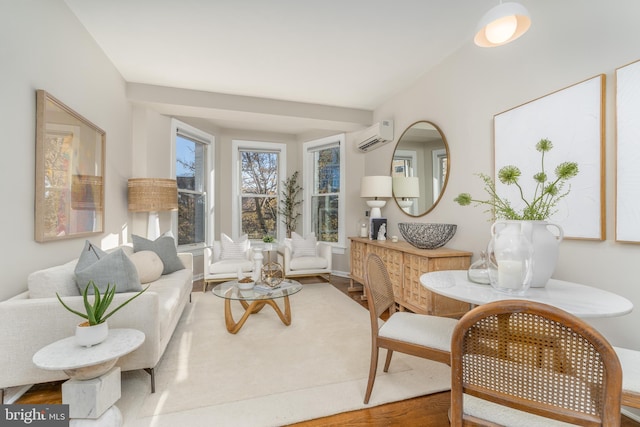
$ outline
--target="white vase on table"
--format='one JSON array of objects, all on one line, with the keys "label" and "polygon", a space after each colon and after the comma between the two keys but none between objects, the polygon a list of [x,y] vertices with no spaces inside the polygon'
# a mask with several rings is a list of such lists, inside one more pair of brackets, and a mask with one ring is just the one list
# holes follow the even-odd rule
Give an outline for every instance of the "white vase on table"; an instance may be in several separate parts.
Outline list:
[{"label": "white vase on table", "polygon": [[[545,221],[511,220],[498,220],[492,225],[491,230],[492,237],[501,232],[520,232],[524,234],[533,246],[533,261],[532,270],[531,287],[544,287],[552,276],[556,268],[559,251],[559,246],[564,236],[562,227],[558,224],[553,222]],[[557,233],[556,235],[549,229],[555,229]]]}]

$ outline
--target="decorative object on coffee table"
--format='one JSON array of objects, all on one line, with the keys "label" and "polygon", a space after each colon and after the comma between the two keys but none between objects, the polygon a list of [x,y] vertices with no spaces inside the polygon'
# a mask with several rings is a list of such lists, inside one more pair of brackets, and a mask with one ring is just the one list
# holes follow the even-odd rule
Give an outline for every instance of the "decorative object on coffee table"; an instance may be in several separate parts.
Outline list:
[{"label": "decorative object on coffee table", "polygon": [[281,265],[275,262],[268,262],[262,267],[261,276],[261,283],[266,285],[272,288],[276,287],[281,284],[284,279],[284,273],[283,269]]},{"label": "decorative object on coffee table", "polygon": [[398,223],[398,227],[404,239],[412,245],[420,249],[435,249],[444,246],[455,234],[458,225],[452,224],[428,223],[416,223],[418,222],[408,223]]}]

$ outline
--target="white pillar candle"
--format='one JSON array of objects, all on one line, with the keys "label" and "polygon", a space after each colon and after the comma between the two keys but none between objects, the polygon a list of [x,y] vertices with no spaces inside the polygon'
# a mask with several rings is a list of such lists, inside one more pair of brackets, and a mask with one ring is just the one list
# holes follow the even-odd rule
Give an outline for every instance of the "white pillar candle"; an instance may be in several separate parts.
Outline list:
[{"label": "white pillar candle", "polygon": [[523,283],[523,268],[524,266],[522,261],[508,261],[504,260],[502,261],[498,261],[498,280],[499,286],[503,288],[518,289],[522,287]]}]

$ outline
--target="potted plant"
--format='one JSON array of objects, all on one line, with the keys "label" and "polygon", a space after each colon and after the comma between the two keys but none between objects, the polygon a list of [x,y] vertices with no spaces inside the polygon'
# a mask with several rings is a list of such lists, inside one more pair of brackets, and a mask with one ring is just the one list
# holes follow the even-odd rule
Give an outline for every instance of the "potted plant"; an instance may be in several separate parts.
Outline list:
[{"label": "potted plant", "polygon": [[[83,292],[83,300],[85,309],[84,313],[73,309],[66,304],[61,298],[57,292],[56,295],[61,304],[70,312],[79,316],[86,320],[77,326],[76,331],[76,342],[80,345],[89,347],[103,341],[107,338],[108,332],[108,325],[106,320],[130,302],[148,289],[148,286],[137,293],[107,313],[107,310],[111,304],[115,295],[116,285],[107,284],[107,287],[102,296],[98,287],[93,281],[89,281]],[[89,300],[88,291],[91,286],[94,291],[94,299],[92,304]]]},{"label": "potted plant", "polygon": [[284,222],[286,230],[286,236],[290,238],[292,232],[296,230],[297,218],[302,214],[297,210],[302,203],[302,199],[299,199],[298,196],[302,188],[298,183],[298,178],[299,172],[295,171],[292,175],[282,182],[284,187],[282,193],[281,205],[278,209],[278,213],[282,216],[282,221]]},{"label": "potted plant", "polygon": [[[565,162],[558,164],[554,170],[554,179],[547,175],[545,168],[545,154],[553,148],[552,142],[547,139],[541,139],[536,145],[536,150],[541,153],[540,171],[534,174],[532,178],[536,184],[532,195],[527,199],[519,182],[521,171],[517,166],[509,165],[502,167],[498,172],[498,179],[502,184],[516,186],[522,208],[518,211],[510,200],[504,199],[497,194],[495,183],[492,178],[482,173],[478,174],[485,184],[485,190],[490,197],[485,200],[474,199],[469,193],[461,193],[453,200],[462,206],[466,206],[471,204],[488,206],[493,219],[497,220],[492,227],[492,236],[501,230],[508,232],[523,232],[534,248],[532,287],[544,287],[554,271],[558,253],[558,246],[563,237],[563,232],[561,226],[548,221],[551,215],[556,212],[556,207],[560,200],[569,195],[570,187],[565,188],[567,181],[577,175],[579,171],[577,162]],[[557,228],[559,235],[555,236],[552,232],[547,229],[549,225]]]}]

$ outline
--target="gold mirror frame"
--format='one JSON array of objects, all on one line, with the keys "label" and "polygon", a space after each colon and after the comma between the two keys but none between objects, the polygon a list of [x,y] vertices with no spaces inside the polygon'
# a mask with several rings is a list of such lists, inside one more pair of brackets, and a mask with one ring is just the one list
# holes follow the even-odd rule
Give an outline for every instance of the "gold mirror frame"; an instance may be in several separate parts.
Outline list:
[{"label": "gold mirror frame", "polygon": [[[426,215],[436,207],[445,192],[450,171],[450,153],[448,144],[444,134],[437,125],[430,121],[422,120],[414,123],[407,127],[398,140],[391,161],[391,175],[394,179],[394,200],[402,212],[411,217],[420,217]],[[418,197],[402,198],[398,193],[397,181],[398,177],[418,177]],[[405,202],[410,202],[408,207]]]},{"label": "gold mirror frame", "polygon": [[42,242],[81,237],[104,232],[104,174],[106,133],[86,119],[43,90],[36,90],[36,170],[35,193],[35,241]]}]

